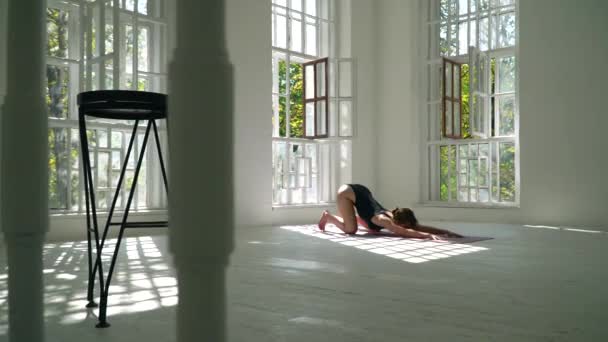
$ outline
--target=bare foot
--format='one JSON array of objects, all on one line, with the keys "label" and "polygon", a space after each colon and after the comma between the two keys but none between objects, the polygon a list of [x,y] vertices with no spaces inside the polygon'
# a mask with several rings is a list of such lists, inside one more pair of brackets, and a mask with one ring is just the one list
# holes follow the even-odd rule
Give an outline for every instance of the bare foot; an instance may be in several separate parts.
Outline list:
[{"label": "bare foot", "polygon": [[327,223],[328,219],[329,213],[326,209],[322,214],[322,215],[318,224],[318,226],[321,231],[325,231],[325,227]]}]

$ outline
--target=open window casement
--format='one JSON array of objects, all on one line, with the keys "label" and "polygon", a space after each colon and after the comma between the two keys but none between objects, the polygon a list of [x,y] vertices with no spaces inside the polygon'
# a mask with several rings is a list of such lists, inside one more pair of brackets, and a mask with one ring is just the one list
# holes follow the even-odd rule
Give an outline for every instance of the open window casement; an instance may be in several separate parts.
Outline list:
[{"label": "open window casement", "polygon": [[462,64],[446,58],[443,58],[443,64],[442,117],[442,132],[444,137],[455,139],[459,139],[462,138],[462,79]]},{"label": "open window casement", "polygon": [[329,62],[328,58],[323,58],[303,64],[304,68],[303,76],[304,102],[305,113],[303,122],[304,126],[304,133],[306,138],[327,138],[329,135],[329,97],[328,93],[329,73]]},{"label": "open window casement", "polygon": [[478,48],[471,46],[469,49],[469,57],[470,75],[469,79],[470,99],[470,126],[473,137],[478,138],[488,138],[490,130],[490,124],[488,117],[490,102],[490,89],[489,85],[490,59],[487,53],[482,52]]}]

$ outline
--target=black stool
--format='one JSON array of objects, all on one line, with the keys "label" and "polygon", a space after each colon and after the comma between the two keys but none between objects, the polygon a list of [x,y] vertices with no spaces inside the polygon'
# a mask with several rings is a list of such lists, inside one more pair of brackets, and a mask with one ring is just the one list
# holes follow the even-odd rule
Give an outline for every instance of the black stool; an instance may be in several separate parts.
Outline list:
[{"label": "black stool", "polygon": [[[86,206],[89,277],[88,281],[87,308],[93,308],[98,306],[93,299],[94,295],[95,274],[98,273],[100,290],[99,319],[97,327],[101,328],[110,327],[106,317],[108,294],[116,262],[119,249],[125,229],[130,228],[141,228],[168,227],[168,221],[140,222],[128,222],[128,217],[136,187],[139,174],[151,129],[153,130],[166,192],[168,192],[166,172],[157,127],[155,119],[167,119],[167,96],[163,94],[137,91],[109,90],[83,92],[79,94],[77,100],[79,108],[79,128],[84,175]],[[98,118],[135,121],[133,129],[114,195],[109,208],[108,215],[101,238],[100,237],[93,180],[87,136],[86,120],[87,116]],[[146,129],[139,156],[137,156],[133,182],[130,189],[121,222],[111,222],[135,139],[140,121],[147,121]],[[120,229],[107,276],[104,278],[101,255],[110,226],[119,226]],[[92,246],[92,234],[94,235],[96,251],[96,257],[93,265]]]}]

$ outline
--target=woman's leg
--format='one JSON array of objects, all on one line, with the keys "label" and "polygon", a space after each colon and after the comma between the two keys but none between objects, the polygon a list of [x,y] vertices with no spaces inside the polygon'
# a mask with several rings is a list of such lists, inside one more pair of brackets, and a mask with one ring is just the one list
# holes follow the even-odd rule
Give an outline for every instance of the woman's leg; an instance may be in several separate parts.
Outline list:
[{"label": "woman's leg", "polygon": [[355,199],[355,195],[352,189],[348,185],[343,185],[338,189],[337,201],[337,205],[339,216],[332,215],[327,211],[324,212],[319,222],[319,228],[324,231],[326,223],[331,223],[335,225],[347,234],[355,234],[357,231],[357,222],[354,205]]}]

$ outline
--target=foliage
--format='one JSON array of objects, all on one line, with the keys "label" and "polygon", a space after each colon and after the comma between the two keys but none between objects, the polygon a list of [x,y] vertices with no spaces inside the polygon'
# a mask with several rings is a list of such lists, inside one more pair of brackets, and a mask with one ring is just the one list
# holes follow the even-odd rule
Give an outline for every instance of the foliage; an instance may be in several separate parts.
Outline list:
[{"label": "foliage", "polygon": [[302,64],[296,63],[290,63],[289,72],[289,80],[287,80],[287,62],[282,59],[279,63],[279,91],[281,95],[279,98],[279,136],[286,137],[287,97],[282,95],[287,94],[287,86],[289,86],[290,93],[289,98],[289,106],[290,118],[289,123],[290,137],[294,137],[299,138],[304,137],[304,117],[303,94],[303,68]]}]

